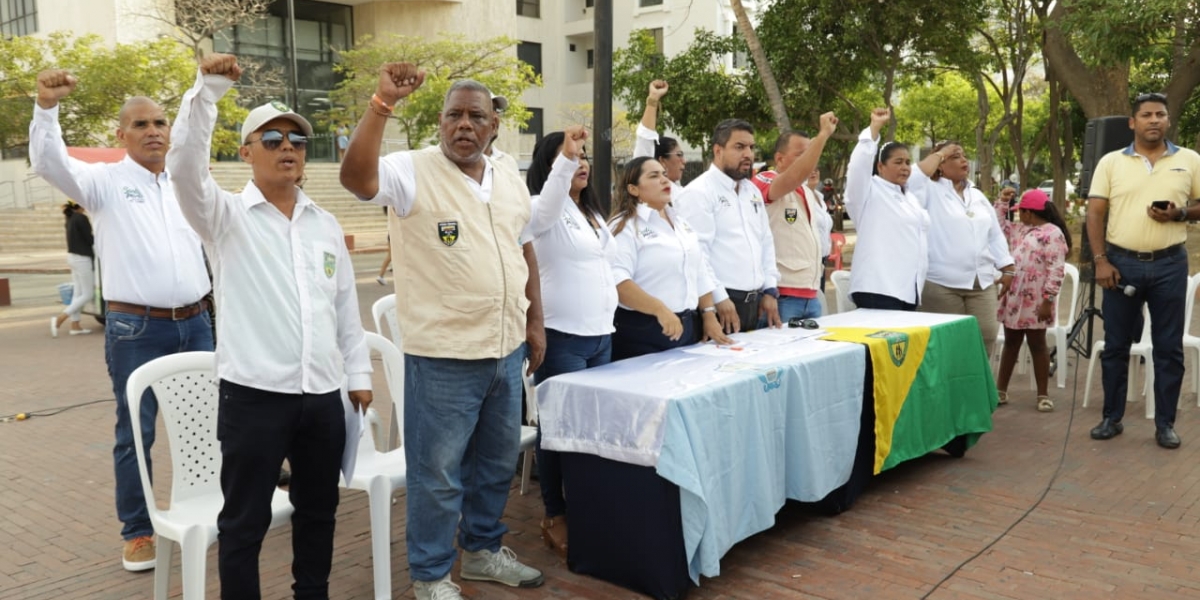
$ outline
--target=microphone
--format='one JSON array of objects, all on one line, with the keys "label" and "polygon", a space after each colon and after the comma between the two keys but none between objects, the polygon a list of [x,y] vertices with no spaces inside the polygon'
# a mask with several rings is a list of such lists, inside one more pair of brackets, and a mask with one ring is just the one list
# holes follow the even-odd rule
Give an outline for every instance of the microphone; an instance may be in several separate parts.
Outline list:
[{"label": "microphone", "polygon": [[1125,296],[1133,298],[1137,292],[1137,288],[1132,285],[1126,285],[1121,288]]}]

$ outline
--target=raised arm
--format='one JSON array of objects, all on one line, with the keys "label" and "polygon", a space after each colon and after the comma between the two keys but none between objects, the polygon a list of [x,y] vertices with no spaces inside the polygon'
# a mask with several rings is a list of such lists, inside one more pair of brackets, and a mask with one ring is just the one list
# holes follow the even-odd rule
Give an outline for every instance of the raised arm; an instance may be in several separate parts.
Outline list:
[{"label": "raised arm", "polygon": [[167,166],[181,211],[188,222],[204,241],[212,242],[225,230],[228,223],[230,195],[219,189],[208,168],[212,135],[217,116],[216,103],[240,77],[242,71],[234,56],[225,54],[210,54],[200,61],[196,80],[192,88],[186,92],[172,130],[173,143],[166,157]]},{"label": "raised arm", "polygon": [[844,192],[845,209],[855,223],[859,225],[861,215],[869,196],[873,167],[877,159],[880,132],[883,126],[890,118],[890,109],[874,109],[871,115],[871,126],[860,133],[857,145],[851,155],[847,169],[846,184]]},{"label": "raised arm", "polygon": [[423,84],[426,72],[418,69],[414,64],[397,62],[382,65],[376,91],[367,110],[352,134],[340,170],[340,182],[350,192],[361,198],[374,198],[379,192],[379,167],[380,149],[387,120],[391,115],[395,104],[409,95]]},{"label": "raised arm", "polygon": [[29,158],[34,172],[71,199],[81,205],[90,212],[100,211],[103,196],[98,192],[99,167],[69,158],[63,137],[63,133],[58,121],[59,101],[71,93],[76,87],[77,79],[65,70],[49,70],[39,73],[37,79],[37,98],[29,132]]},{"label": "raised arm", "polygon": [[633,153],[633,157],[653,157],[655,144],[658,140],[657,127],[657,116],[662,97],[666,94],[669,88],[668,83],[663,80],[654,80],[649,87],[649,92],[641,121],[637,129]]},{"label": "raised arm", "polygon": [[579,166],[579,159],[583,151],[583,145],[588,136],[586,131],[582,126],[576,125],[567,128],[564,132],[564,140],[560,156],[557,157],[537,199],[533,203],[527,238],[532,239],[543,234],[562,218],[563,212],[568,203],[572,201],[569,195],[572,179]]},{"label": "raised arm", "polygon": [[816,168],[824,148],[828,140],[836,130],[838,120],[832,111],[820,115],[820,129],[817,135],[812,138],[808,147],[787,169],[777,174],[769,188],[769,199],[773,201],[783,197],[804,183]]}]

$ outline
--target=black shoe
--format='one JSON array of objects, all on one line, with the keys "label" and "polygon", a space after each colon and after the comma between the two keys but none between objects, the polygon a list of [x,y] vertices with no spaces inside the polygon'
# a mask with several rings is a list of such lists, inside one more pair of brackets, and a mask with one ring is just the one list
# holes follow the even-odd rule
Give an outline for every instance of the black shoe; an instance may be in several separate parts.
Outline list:
[{"label": "black shoe", "polygon": [[1119,435],[1123,432],[1123,425],[1119,422],[1114,422],[1109,418],[1104,418],[1099,425],[1092,429],[1090,433],[1092,439],[1099,440],[1107,440]]},{"label": "black shoe", "polygon": [[1176,449],[1182,444],[1180,439],[1171,426],[1157,428],[1155,438],[1158,445],[1167,449]]}]

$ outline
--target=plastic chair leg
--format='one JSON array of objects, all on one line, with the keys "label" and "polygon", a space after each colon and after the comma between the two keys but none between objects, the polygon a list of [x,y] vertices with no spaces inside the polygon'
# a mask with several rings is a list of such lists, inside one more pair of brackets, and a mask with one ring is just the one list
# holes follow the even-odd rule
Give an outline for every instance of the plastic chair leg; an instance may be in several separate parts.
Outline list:
[{"label": "plastic chair leg", "polygon": [[184,533],[181,543],[181,558],[183,593],[183,600],[201,600],[205,599],[206,577],[206,566],[207,550],[210,542],[201,527],[193,527]]},{"label": "plastic chair leg", "polygon": [[533,465],[533,450],[528,450],[524,452],[521,482],[520,487],[520,494],[525,496],[531,476],[531,472]]},{"label": "plastic chair leg", "polygon": [[1091,390],[1095,366],[1099,353],[1103,351],[1104,347],[1104,341],[1094,343],[1091,357],[1089,360],[1086,378],[1085,389],[1082,406],[1087,408]]},{"label": "plastic chair leg", "polygon": [[368,492],[369,500],[374,586],[374,596],[376,600],[388,600],[392,599],[391,578],[391,558],[390,554],[391,536],[391,528],[390,523],[392,487],[386,476],[376,476],[370,481]]},{"label": "plastic chair leg", "polygon": [[169,591],[170,581],[172,556],[175,542],[159,535],[156,540],[156,559],[154,581],[154,600],[167,600]]}]

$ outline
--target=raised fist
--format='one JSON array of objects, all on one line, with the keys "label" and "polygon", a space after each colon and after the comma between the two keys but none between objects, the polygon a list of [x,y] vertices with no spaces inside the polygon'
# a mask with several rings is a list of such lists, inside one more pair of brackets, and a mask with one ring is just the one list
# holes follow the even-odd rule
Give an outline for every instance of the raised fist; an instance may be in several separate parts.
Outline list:
[{"label": "raised fist", "polygon": [[562,154],[569,159],[576,160],[580,157],[583,151],[583,146],[588,136],[587,130],[582,125],[574,125],[564,129],[564,139],[562,149]]},{"label": "raised fist", "polygon": [[880,124],[881,125],[887,123],[891,115],[890,109],[886,108],[875,108],[871,114],[871,121],[872,125]]},{"label": "raised fist", "polygon": [[649,98],[656,100],[660,100],[668,91],[669,87],[668,83],[664,80],[653,80],[649,87]]},{"label": "raised fist", "polygon": [[52,108],[57,105],[58,101],[72,92],[77,84],[77,79],[65,70],[47,70],[40,73],[37,78],[37,103],[44,109]]},{"label": "raised fist", "polygon": [[819,122],[820,132],[830,136],[836,131],[838,120],[834,113],[831,111],[820,115]]},{"label": "raised fist", "polygon": [[236,57],[232,55],[215,53],[207,55],[200,60],[199,67],[202,74],[223,75],[233,81],[237,81],[240,77],[242,73],[242,68],[238,65]]},{"label": "raised fist", "polygon": [[415,91],[423,84],[426,72],[412,63],[400,62],[382,64],[380,70],[380,77],[375,94],[387,105],[392,106]]}]

